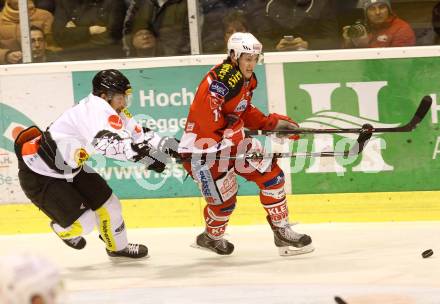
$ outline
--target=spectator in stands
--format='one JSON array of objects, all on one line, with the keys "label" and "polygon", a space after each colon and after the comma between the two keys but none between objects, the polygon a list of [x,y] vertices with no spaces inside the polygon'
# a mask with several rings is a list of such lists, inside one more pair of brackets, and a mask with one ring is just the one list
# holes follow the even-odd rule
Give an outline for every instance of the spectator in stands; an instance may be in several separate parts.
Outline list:
[{"label": "spectator in stands", "polygon": [[22,54],[21,50],[15,50],[5,49],[0,47],[0,64],[14,64],[21,63],[22,59]]},{"label": "spectator in stands", "polygon": [[[239,27],[241,30],[246,32],[251,30],[249,27],[247,12],[250,11],[249,4],[253,1],[245,0],[199,0],[200,11],[203,16],[201,20],[203,21],[201,25],[202,47],[203,53],[224,53],[226,49],[226,44],[224,41],[225,33],[225,29],[235,16],[241,20],[237,20],[235,27]],[[260,4],[260,7],[263,7],[265,1],[259,0]],[[223,23],[223,27],[219,26],[221,21]],[[245,26],[246,30],[242,30]]]},{"label": "spectator in stands", "polygon": [[129,52],[138,57],[152,57],[156,56],[160,53],[158,49],[156,36],[152,29],[146,28],[137,30],[132,37],[131,44],[135,52]]},{"label": "spectator in stands", "polygon": [[[265,47],[266,51],[282,51],[332,49],[340,46],[340,42],[334,4],[333,0],[298,0],[294,1],[278,0],[266,0],[266,4],[264,8],[258,8],[255,13],[250,12],[250,18],[259,24],[255,28],[257,32],[257,36],[262,42]],[[262,0],[254,0],[254,8]]]},{"label": "spectator in stands", "polygon": [[347,26],[343,27],[343,32],[344,48],[366,48],[391,47],[414,46],[416,42],[415,33],[409,24],[395,15],[392,11],[390,0],[363,0],[363,7],[365,11],[366,21],[366,26],[359,24],[352,26]]},{"label": "spectator in stands", "polygon": [[[18,0],[6,0],[5,6],[0,13],[0,64],[9,63],[21,63],[21,40],[19,20]],[[52,35],[51,30],[53,21],[53,17],[51,13],[41,9],[35,8],[33,1],[28,0],[29,19],[30,25],[33,25],[42,28],[49,42],[51,39]]]},{"label": "spectator in stands", "polygon": [[121,47],[122,27],[126,10],[125,3],[120,0],[59,0],[56,2],[55,15],[55,19],[53,29],[55,41],[64,49],[62,56],[66,60],[81,60],[96,59],[119,58],[123,56]]},{"label": "spectator in stands", "polygon": [[[223,39],[221,39],[210,41],[203,39],[203,53],[223,53],[227,52],[227,42],[229,38],[233,33],[238,32],[249,32],[249,27],[245,15],[243,11],[238,10],[236,11],[231,11],[223,18],[222,22],[223,26],[222,29]],[[209,38],[215,38],[215,35],[214,35]]]},{"label": "spectator in stands", "polygon": [[237,32],[247,32],[249,31],[249,27],[245,18],[243,14],[239,11],[234,11],[224,17],[223,21],[224,37],[224,41],[223,50],[227,52],[227,43],[231,35]]},{"label": "spectator in stands", "polygon": [[47,49],[47,44],[45,35],[42,29],[35,26],[31,26],[30,31],[30,37],[32,52],[32,62],[35,63],[54,61],[60,61],[60,58],[56,54],[56,53],[51,51]]},{"label": "spectator in stands", "polygon": [[[189,26],[188,23],[187,0],[145,0],[133,5],[138,7],[133,11],[130,6],[127,12],[127,16],[124,23],[124,31],[125,35],[130,36],[142,29],[149,28],[156,36],[158,56],[168,56],[190,54]],[[128,41],[133,40],[130,37]]]}]

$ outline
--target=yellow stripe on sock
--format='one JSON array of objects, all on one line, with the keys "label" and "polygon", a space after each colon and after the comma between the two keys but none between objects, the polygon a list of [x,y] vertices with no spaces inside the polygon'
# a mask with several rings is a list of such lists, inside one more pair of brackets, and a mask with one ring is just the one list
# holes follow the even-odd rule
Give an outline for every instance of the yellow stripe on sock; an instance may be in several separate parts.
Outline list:
[{"label": "yellow stripe on sock", "polygon": [[105,207],[101,207],[95,211],[99,218],[99,231],[103,239],[106,244],[107,249],[111,251],[115,251],[117,250],[116,243],[114,239],[113,232],[110,215],[106,208]]},{"label": "yellow stripe on sock", "polygon": [[[394,192],[372,193],[336,194],[288,195],[288,202],[291,222],[313,223],[330,222],[369,222],[392,221],[431,221],[440,220],[440,191],[422,191],[420,192]],[[204,199],[199,197],[187,198],[146,199],[122,200],[126,228],[200,226],[204,225],[203,217]],[[16,204],[12,205],[0,205],[0,234],[32,233],[49,232],[48,220],[46,216],[31,204]],[[239,196],[236,209],[231,217],[230,225],[266,224],[265,212],[259,201],[259,196]]]},{"label": "yellow stripe on sock", "polygon": [[66,231],[58,233],[59,232],[55,232],[63,239],[68,239],[76,237],[81,236],[83,231],[83,228],[80,222],[79,221],[75,221],[70,227],[70,229]]}]

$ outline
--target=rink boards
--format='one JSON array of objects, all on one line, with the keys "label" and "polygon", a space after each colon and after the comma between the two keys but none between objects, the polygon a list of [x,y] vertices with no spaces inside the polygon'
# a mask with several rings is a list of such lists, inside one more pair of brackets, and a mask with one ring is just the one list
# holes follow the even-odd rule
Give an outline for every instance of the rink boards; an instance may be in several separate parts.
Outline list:
[{"label": "rink boards", "polygon": [[[265,54],[265,64],[257,67],[256,73],[260,83],[252,101],[264,112],[274,112],[288,114],[305,127],[355,127],[367,122],[383,127],[401,125],[409,120],[423,95],[432,95],[434,102],[433,107],[415,132],[398,134],[375,134],[360,157],[348,159],[286,159],[279,162],[286,173],[286,191],[295,194],[288,199],[294,220],[302,222],[432,220],[439,219],[438,198],[440,165],[437,160],[440,149],[437,95],[440,91],[440,75],[432,72],[440,69],[439,46],[413,48],[272,53]],[[0,144],[0,233],[47,231],[46,222],[42,214],[28,203],[18,184],[16,159],[13,153],[13,137],[20,129],[36,123],[43,128],[90,91],[90,81],[96,71],[106,68],[121,69],[130,79],[134,88],[133,101],[129,108],[142,123],[164,135],[181,136],[188,108],[200,80],[210,67],[222,60],[222,55],[138,59],[5,66],[0,68],[0,111],[2,134]],[[104,164],[95,160],[91,164],[107,181],[123,201],[128,227],[201,226],[203,202],[199,195],[199,190],[191,178],[185,179],[185,173],[180,165],[171,162],[164,174],[157,174],[129,163],[120,163],[106,160]],[[258,202],[258,188],[240,179],[239,205],[231,223],[258,224],[264,221],[263,211]],[[329,135],[315,135],[291,146],[275,145],[277,151],[295,150],[320,151],[337,147],[340,142],[351,138]]]},{"label": "rink boards", "polygon": [[[430,221],[438,221],[440,217],[440,193],[435,191],[429,192],[365,193],[353,194],[289,195],[288,199],[292,222],[307,223],[362,222]],[[203,216],[204,200],[199,197],[185,198],[123,200],[123,212],[128,228],[165,227],[191,227],[202,226]],[[48,220],[44,214],[31,204],[12,204],[0,206],[0,234],[32,233],[49,232]],[[258,201],[258,196],[239,196],[236,209],[230,221],[231,225],[253,225],[265,223],[265,212]]]}]

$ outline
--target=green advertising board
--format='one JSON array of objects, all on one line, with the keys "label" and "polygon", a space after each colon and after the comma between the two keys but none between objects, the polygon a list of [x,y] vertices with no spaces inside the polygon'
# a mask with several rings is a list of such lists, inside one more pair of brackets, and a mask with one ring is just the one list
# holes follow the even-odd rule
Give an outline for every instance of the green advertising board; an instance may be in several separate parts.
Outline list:
[{"label": "green advertising board", "polygon": [[[392,127],[408,123],[424,95],[432,95],[434,102],[431,109],[415,131],[408,133],[387,133],[375,134],[366,147],[362,155],[345,159],[324,158],[292,159],[292,193],[322,193],[404,191],[425,190],[440,190],[438,179],[440,175],[438,116],[437,95],[440,91],[440,58],[429,58],[338,61],[297,63],[284,63],[284,73],[287,114],[299,122],[301,126],[326,128],[341,127],[359,127],[364,123],[370,123],[376,127]],[[303,136],[303,142],[294,143],[293,149],[313,151],[333,150],[346,137],[326,134],[322,135]]]},{"label": "green advertising board", "polygon": [[[173,136],[177,138],[181,137],[190,105],[198,85],[211,66],[187,66],[183,67],[171,67],[121,70],[129,79],[133,88],[133,100],[128,109],[139,122],[162,135]],[[167,197],[199,196],[200,192],[196,185],[190,177],[186,178],[186,172],[181,165],[173,163],[168,165],[167,169],[161,174],[146,170],[141,166],[129,162],[125,163],[109,160],[103,162],[99,157],[89,162],[109,183],[119,197],[124,198],[144,198]],[[91,90],[91,80],[97,71],[89,71],[85,72],[73,72],[74,97],[76,102],[88,95]],[[259,86],[256,90],[253,99],[253,103],[264,112],[268,110],[265,73],[264,66],[258,66],[256,72],[259,82]],[[240,180],[240,194],[245,195],[258,194],[258,189],[254,184],[245,182],[244,178]]]}]

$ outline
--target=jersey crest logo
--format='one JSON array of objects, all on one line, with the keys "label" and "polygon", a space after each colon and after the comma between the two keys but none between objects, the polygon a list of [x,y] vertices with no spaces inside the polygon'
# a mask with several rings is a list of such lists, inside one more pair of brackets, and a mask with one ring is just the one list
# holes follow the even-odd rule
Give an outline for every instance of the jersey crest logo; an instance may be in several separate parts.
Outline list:
[{"label": "jersey crest logo", "polygon": [[89,157],[89,155],[85,149],[83,148],[79,148],[81,149],[77,149],[74,154],[74,159],[76,163],[78,166],[82,166]]},{"label": "jersey crest logo", "polygon": [[226,85],[218,81],[214,80],[210,85],[209,87],[209,91],[216,94],[221,96],[224,97],[228,94],[229,90]]},{"label": "jersey crest logo", "polygon": [[235,109],[234,112],[244,112],[246,110],[248,103],[249,102],[245,99],[242,99],[238,104]]},{"label": "jersey crest logo", "polygon": [[118,130],[122,128],[123,124],[121,118],[117,115],[111,115],[110,117],[109,115],[108,121],[111,127]]}]

